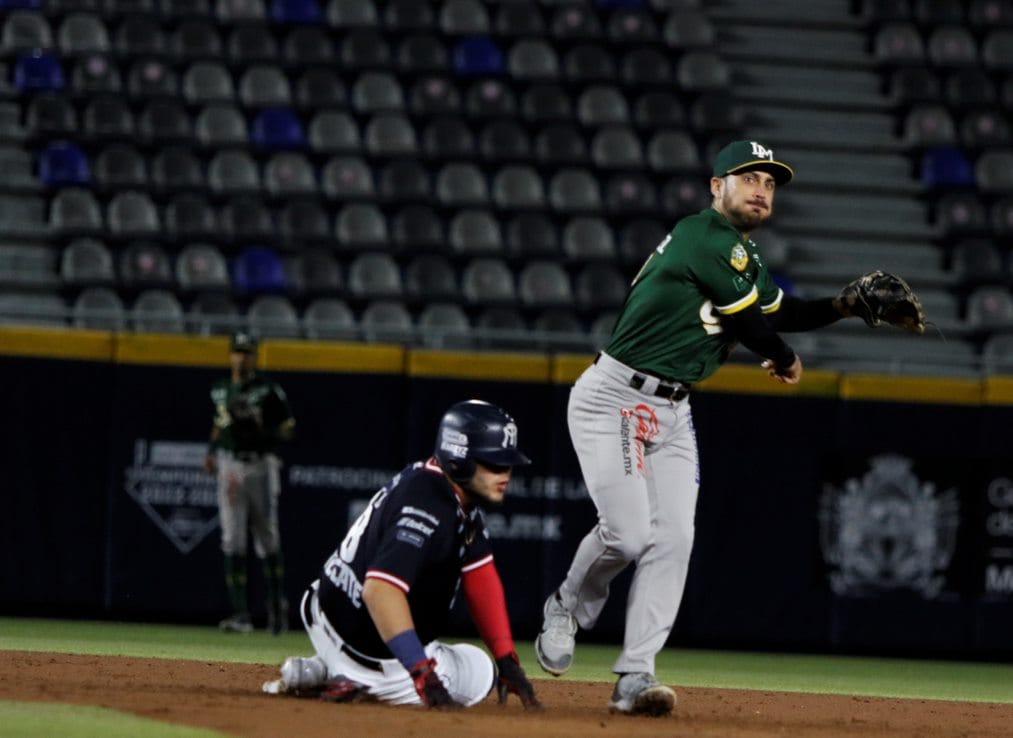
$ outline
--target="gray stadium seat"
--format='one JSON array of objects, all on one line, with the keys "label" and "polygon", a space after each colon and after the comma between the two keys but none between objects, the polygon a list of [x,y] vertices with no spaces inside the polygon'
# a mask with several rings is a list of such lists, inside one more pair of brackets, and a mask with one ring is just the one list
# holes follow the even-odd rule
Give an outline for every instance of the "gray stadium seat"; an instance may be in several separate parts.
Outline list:
[{"label": "gray stadium seat", "polygon": [[395,76],[389,72],[369,71],[361,74],[356,80],[351,89],[351,102],[356,111],[362,114],[371,114],[381,112],[395,112],[403,110],[405,103],[403,91]]},{"label": "gray stadium seat", "polygon": [[63,18],[57,32],[57,43],[62,54],[69,56],[75,56],[90,53],[107,53],[111,48],[108,30],[100,18],[92,13],[71,13]]},{"label": "gray stadium seat", "polygon": [[371,299],[400,297],[404,291],[400,270],[392,257],[384,253],[371,252],[358,255],[350,264],[348,274],[348,288],[351,294],[357,297]]},{"label": "gray stadium seat", "polygon": [[181,289],[188,291],[216,290],[227,290],[230,285],[228,270],[225,258],[214,245],[200,243],[193,243],[185,245],[176,259],[176,280]]},{"label": "gray stadium seat", "polygon": [[50,230],[55,234],[98,234],[104,229],[101,209],[93,193],[89,190],[82,188],[66,188],[57,192],[50,202],[49,221]]},{"label": "gray stadium seat", "polygon": [[48,288],[58,286],[60,281],[58,270],[58,252],[56,248],[47,244],[15,243],[8,242],[0,244],[0,287]]},{"label": "gray stadium seat", "polygon": [[247,310],[246,317],[249,328],[254,334],[262,337],[285,338],[299,338],[301,332],[298,314],[288,298],[280,295],[261,295],[253,300]]},{"label": "gray stadium seat", "polygon": [[327,110],[319,112],[310,120],[307,137],[309,145],[314,151],[322,153],[348,153],[357,152],[361,149],[362,143],[360,132],[355,120],[347,112]]},{"label": "gray stadium seat", "polygon": [[669,130],[659,130],[650,139],[647,145],[646,154],[647,164],[653,169],[660,172],[679,171],[694,171],[699,169],[701,165],[699,153],[691,137],[685,131]]},{"label": "gray stadium seat", "polygon": [[639,139],[631,129],[625,126],[609,126],[599,130],[594,136],[591,145],[591,158],[595,165],[602,169],[640,169],[643,165],[643,153]]},{"label": "gray stadium seat", "polygon": [[571,259],[582,261],[593,260],[613,260],[616,255],[616,250],[613,233],[607,222],[599,217],[589,216],[577,216],[568,221],[563,230],[562,241],[562,249],[564,254]]},{"label": "gray stadium seat", "polygon": [[372,117],[368,122],[365,129],[364,139],[365,147],[369,153],[375,156],[390,157],[401,157],[412,156],[417,153],[418,143],[414,129],[408,119],[404,115],[388,113],[382,113]]},{"label": "gray stadium seat", "polygon": [[134,331],[141,332],[166,333],[181,333],[185,331],[185,324],[182,307],[175,294],[167,290],[159,289],[149,289],[138,295],[130,311],[130,324]]},{"label": "gray stadium seat", "polygon": [[169,258],[164,249],[156,243],[144,242],[135,242],[130,244],[121,252],[119,260],[119,269],[120,281],[124,286],[132,288],[141,288],[161,286],[171,286],[173,281],[173,273]]},{"label": "gray stadium seat", "polygon": [[545,204],[545,191],[543,183],[534,168],[527,165],[511,165],[501,168],[492,178],[492,200],[498,208],[503,210],[524,209],[542,209]]},{"label": "gray stadium seat", "polygon": [[340,156],[331,158],[327,161],[321,173],[321,188],[325,196],[331,199],[343,200],[372,198],[375,193],[375,187],[371,170],[364,160],[359,157],[349,156]]},{"label": "gray stadium seat", "polygon": [[107,222],[110,233],[118,237],[151,237],[159,235],[161,228],[159,213],[151,198],[146,192],[131,190],[117,193],[110,201],[107,207]]},{"label": "gray stadium seat", "polygon": [[551,179],[549,185],[549,200],[553,209],[562,212],[587,212],[600,210],[602,205],[601,194],[597,180],[585,169],[565,168],[558,171]]},{"label": "gray stadium seat", "polygon": [[516,41],[510,48],[507,55],[507,65],[511,77],[517,80],[545,80],[554,79],[559,76],[560,68],[559,60],[553,47],[541,39],[527,38]]},{"label": "gray stadium seat", "polygon": [[412,259],[405,269],[404,282],[405,292],[407,296],[426,302],[455,299],[459,294],[456,276],[453,268],[446,257],[436,254],[422,254]]},{"label": "gray stadium seat", "polygon": [[182,94],[189,104],[202,104],[212,102],[231,102],[235,96],[235,90],[232,78],[226,68],[221,63],[206,61],[200,61],[193,64],[186,69],[182,79]]},{"label": "gray stadium seat", "polygon": [[449,207],[464,207],[482,205],[488,202],[489,198],[488,186],[482,172],[476,165],[469,162],[452,162],[441,167],[436,176],[436,196],[440,203]]},{"label": "gray stadium seat", "polygon": [[985,151],[978,159],[975,165],[975,173],[978,186],[983,193],[1000,193],[1013,192],[1013,148]]},{"label": "gray stadium seat", "polygon": [[342,207],[335,218],[335,236],[344,249],[388,248],[390,240],[386,220],[377,206],[371,203],[351,203]]},{"label": "gray stadium seat", "polygon": [[35,291],[29,292],[0,292],[0,324],[9,325],[26,325],[60,327],[65,326],[67,321],[67,308],[59,294]]},{"label": "gray stadium seat", "polygon": [[215,335],[232,333],[244,324],[238,308],[232,300],[225,294],[213,292],[201,294],[196,297],[190,307],[189,330],[202,335]]},{"label": "gray stadium seat", "polygon": [[355,317],[351,310],[345,302],[339,299],[331,297],[323,297],[314,300],[309,304],[303,314],[302,320],[304,333],[308,339],[317,340],[353,340],[357,333]]},{"label": "gray stadium seat", "polygon": [[326,11],[328,24],[334,28],[341,29],[359,27],[372,27],[379,24],[379,17],[376,5],[373,0],[328,0]]},{"label": "gray stadium seat", "polygon": [[417,329],[423,345],[435,348],[453,349],[470,347],[472,345],[471,326],[466,314],[459,305],[448,303],[434,303],[426,306],[419,315],[417,323]]},{"label": "gray stadium seat", "polygon": [[619,308],[625,300],[629,282],[618,269],[607,263],[588,264],[582,268],[575,281],[575,293],[577,305],[582,308],[595,310]]},{"label": "gray stadium seat", "polygon": [[280,152],[271,156],[265,166],[263,179],[264,183],[264,188],[269,195],[277,197],[293,197],[311,195],[315,194],[317,190],[316,176],[313,168],[306,156],[298,152]]},{"label": "gray stadium seat", "polygon": [[608,85],[594,85],[584,90],[577,99],[576,111],[578,120],[585,126],[624,125],[629,122],[629,109],[625,98],[616,86]]},{"label": "gray stadium seat", "polygon": [[516,291],[513,274],[501,259],[491,258],[479,258],[471,261],[462,271],[462,294],[469,303],[488,305],[497,304],[513,304],[516,300]]},{"label": "gray stadium seat", "polygon": [[259,64],[247,68],[239,78],[238,95],[243,105],[249,108],[287,106],[291,104],[292,96],[288,79],[279,67],[271,65]]},{"label": "gray stadium seat", "polygon": [[246,122],[243,115],[236,106],[226,103],[215,103],[203,107],[197,115],[194,124],[194,131],[197,141],[203,146],[214,149],[246,145],[248,139]]},{"label": "gray stadium seat", "polygon": [[1013,328],[1013,296],[1005,286],[990,286],[977,287],[967,298],[966,319],[967,324],[973,329],[989,331],[1002,330],[1008,331]]},{"label": "gray stadium seat", "polygon": [[456,253],[464,255],[502,253],[502,237],[498,223],[489,211],[480,209],[465,209],[456,213],[451,220],[448,229],[448,235],[451,249]]},{"label": "gray stadium seat", "polygon": [[411,316],[403,305],[395,301],[380,300],[369,304],[361,314],[359,321],[363,337],[368,341],[375,342],[401,342],[411,340],[414,328]]},{"label": "gray stadium seat", "polygon": [[64,283],[70,285],[110,285],[116,282],[112,255],[107,246],[102,242],[89,238],[81,238],[71,241],[63,251],[60,264],[60,274]]},{"label": "gray stadium seat", "polygon": [[72,309],[72,320],[75,327],[94,330],[115,331],[124,330],[126,313],[122,300],[114,291],[106,287],[89,287],[82,291],[73,302]]},{"label": "gray stadium seat", "polygon": [[213,156],[208,165],[207,181],[210,188],[215,194],[253,193],[259,191],[261,184],[257,164],[249,153],[243,150],[227,150],[219,152]]},{"label": "gray stadium seat", "polygon": [[442,4],[439,15],[439,26],[443,33],[450,35],[480,35],[488,33],[491,25],[489,15],[484,5],[478,0],[448,0]]},{"label": "gray stadium seat", "polygon": [[555,261],[531,261],[521,269],[518,279],[518,294],[522,305],[530,307],[537,306],[572,305],[574,297],[567,272]]}]

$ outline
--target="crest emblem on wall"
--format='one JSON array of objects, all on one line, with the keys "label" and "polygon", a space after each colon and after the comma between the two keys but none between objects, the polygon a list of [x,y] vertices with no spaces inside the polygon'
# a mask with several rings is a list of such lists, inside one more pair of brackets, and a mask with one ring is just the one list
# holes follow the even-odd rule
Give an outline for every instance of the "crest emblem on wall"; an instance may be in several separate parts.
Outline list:
[{"label": "crest emblem on wall", "polygon": [[887,454],[870,459],[870,469],[861,478],[849,478],[840,487],[826,483],[820,502],[820,538],[824,559],[830,567],[830,586],[837,594],[865,594],[890,591],[914,591],[927,598],[936,598],[945,583],[944,573],[953,556],[959,519],[959,499],[955,487],[939,492],[934,482],[921,480],[912,472],[913,461],[899,455]]}]

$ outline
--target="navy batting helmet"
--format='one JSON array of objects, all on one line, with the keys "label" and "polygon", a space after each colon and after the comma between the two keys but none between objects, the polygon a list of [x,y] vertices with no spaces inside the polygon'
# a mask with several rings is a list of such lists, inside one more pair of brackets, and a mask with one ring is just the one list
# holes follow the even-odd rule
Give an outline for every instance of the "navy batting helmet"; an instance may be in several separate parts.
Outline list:
[{"label": "navy batting helmet", "polygon": [[530,460],[517,449],[517,427],[512,417],[499,407],[480,400],[470,400],[455,404],[443,415],[438,430],[434,454],[449,477],[456,482],[463,483],[471,479],[475,472],[476,461],[498,466],[514,466],[530,464]]}]

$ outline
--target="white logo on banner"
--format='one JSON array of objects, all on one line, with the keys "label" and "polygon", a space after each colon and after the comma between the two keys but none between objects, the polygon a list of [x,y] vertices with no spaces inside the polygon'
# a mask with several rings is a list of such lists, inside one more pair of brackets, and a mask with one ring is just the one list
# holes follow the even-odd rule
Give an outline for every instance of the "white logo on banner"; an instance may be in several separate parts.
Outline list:
[{"label": "white logo on banner", "polygon": [[207,447],[206,443],[137,440],[134,445],[134,460],[125,470],[125,490],[181,553],[188,554],[219,525],[217,505],[216,479],[202,470]]},{"label": "white logo on banner", "polygon": [[959,515],[959,502],[956,488],[937,493],[935,483],[920,481],[911,470],[912,460],[896,455],[883,455],[870,459],[871,469],[861,478],[849,478],[842,487],[825,484],[820,507],[821,545],[825,560],[831,565],[830,584],[835,593],[844,594],[906,589],[918,592],[928,599],[937,596],[945,582],[941,572],[949,565],[954,552]]}]

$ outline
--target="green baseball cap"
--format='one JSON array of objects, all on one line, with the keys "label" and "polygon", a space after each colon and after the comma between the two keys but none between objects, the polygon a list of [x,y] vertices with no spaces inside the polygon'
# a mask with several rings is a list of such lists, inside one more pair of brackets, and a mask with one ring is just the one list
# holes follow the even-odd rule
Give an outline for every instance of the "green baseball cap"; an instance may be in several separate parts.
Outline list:
[{"label": "green baseball cap", "polygon": [[256,338],[248,333],[241,331],[233,335],[230,342],[230,349],[232,352],[247,353],[256,353],[258,346],[258,342]]},{"label": "green baseball cap", "polygon": [[724,147],[717,155],[714,162],[713,176],[719,177],[751,170],[758,170],[770,173],[779,186],[790,182],[794,175],[794,170],[786,164],[775,159],[774,151],[755,141],[742,140],[733,142]]}]

